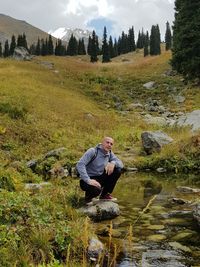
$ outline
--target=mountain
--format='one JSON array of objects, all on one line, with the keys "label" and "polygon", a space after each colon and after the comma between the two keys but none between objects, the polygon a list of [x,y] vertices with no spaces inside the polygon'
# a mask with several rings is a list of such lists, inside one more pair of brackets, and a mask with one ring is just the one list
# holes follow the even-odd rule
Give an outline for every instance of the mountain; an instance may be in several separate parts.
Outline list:
[{"label": "mountain", "polygon": [[[8,38],[9,43],[10,43],[12,35],[14,34],[16,38],[24,33],[25,33],[28,45],[35,43],[37,43],[38,38],[43,39],[41,38],[45,39],[48,38],[49,34],[33,26],[25,21],[16,19],[12,17],[2,14],[0,14],[0,41],[3,45]],[[53,38],[53,41],[56,42],[56,38]]]},{"label": "mountain", "polygon": [[89,36],[92,36],[92,32],[88,30],[79,29],[77,28],[73,29],[69,28],[61,27],[53,31],[52,31],[47,32],[56,38],[63,40],[61,41],[66,41],[68,43],[69,40],[72,34],[78,40],[83,38],[85,46],[87,47]]}]

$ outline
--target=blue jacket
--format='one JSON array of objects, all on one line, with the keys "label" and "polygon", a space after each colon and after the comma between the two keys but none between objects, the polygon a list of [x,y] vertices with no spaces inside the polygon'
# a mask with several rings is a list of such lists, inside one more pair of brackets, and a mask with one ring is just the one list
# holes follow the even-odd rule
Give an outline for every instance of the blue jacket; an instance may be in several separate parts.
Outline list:
[{"label": "blue jacket", "polygon": [[[123,168],[123,164],[121,160],[111,151],[109,152],[104,152],[106,151],[102,148],[101,143],[94,148],[91,148],[87,150],[77,163],[76,167],[79,173],[81,179],[85,181],[86,182],[88,182],[91,176],[99,176],[103,173],[108,162],[114,163],[116,167],[118,167]],[[95,158],[95,154],[96,152],[96,156]]]}]

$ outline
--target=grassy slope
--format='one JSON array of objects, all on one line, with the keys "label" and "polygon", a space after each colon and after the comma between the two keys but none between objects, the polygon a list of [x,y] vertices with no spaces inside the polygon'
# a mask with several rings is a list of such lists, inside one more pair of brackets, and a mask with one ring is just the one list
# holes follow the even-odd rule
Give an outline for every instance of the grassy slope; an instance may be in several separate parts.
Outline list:
[{"label": "grassy slope", "polygon": [[[199,88],[193,88],[189,85],[185,86],[178,76],[174,77],[164,76],[164,72],[169,69],[170,52],[163,52],[161,56],[143,58],[142,51],[135,53],[130,53],[114,59],[112,63],[104,64],[100,63],[94,64],[89,63],[88,57],[59,58],[53,57],[37,58],[30,62],[19,62],[11,60],[0,60],[1,87],[0,98],[1,105],[9,104],[10,108],[22,112],[22,118],[13,119],[8,110],[0,113],[1,120],[0,129],[2,129],[1,142],[3,149],[1,156],[3,160],[30,159],[59,146],[64,146],[68,148],[70,158],[77,159],[87,147],[96,143],[105,135],[112,135],[116,140],[116,151],[125,155],[123,151],[134,147],[140,149],[140,135],[143,130],[157,129],[158,127],[146,125],[135,112],[124,113],[130,103],[134,102],[146,103],[149,98],[159,99],[161,103],[172,111],[190,111],[194,108],[200,108]],[[186,102],[182,105],[178,105],[173,101],[170,88],[176,87],[177,94],[186,95]],[[141,85],[149,81],[156,81],[157,89],[147,90]],[[54,64],[53,71],[41,65],[41,61],[48,61]],[[181,137],[181,131],[167,130],[176,139]],[[189,135],[183,130],[183,137]],[[133,155],[129,153],[129,162]]]},{"label": "grassy slope", "polygon": [[[56,258],[61,259],[68,264],[70,258],[70,266],[84,266],[84,259],[89,237],[94,230],[85,218],[79,215],[73,208],[77,203],[81,203],[79,199],[83,194],[77,186],[77,182],[70,179],[52,181],[51,186],[34,193],[25,192],[22,181],[41,181],[41,177],[35,176],[29,170],[22,168],[13,168],[12,163],[16,161],[24,161],[41,156],[50,150],[62,146],[67,147],[68,151],[67,156],[69,161],[75,162],[85,149],[99,142],[104,135],[112,135],[116,140],[115,150],[127,165],[158,166],[163,158],[162,165],[172,163],[178,168],[177,163],[185,164],[182,159],[187,159],[187,165],[192,165],[191,153],[195,157],[198,148],[193,146],[190,132],[186,129],[163,129],[156,126],[150,126],[145,124],[137,112],[126,112],[128,105],[133,102],[140,102],[145,104],[149,97],[160,100],[162,104],[172,111],[190,111],[194,108],[200,108],[199,88],[183,84],[178,76],[174,77],[163,76],[164,71],[169,68],[170,53],[164,53],[158,57],[143,58],[142,52],[126,54],[115,59],[110,64],[90,64],[87,57],[80,57],[66,58],[52,57],[36,58],[30,62],[22,62],[0,59],[0,186],[5,185],[12,191],[14,183],[16,190],[9,192],[1,189],[0,202],[0,240],[0,266],[28,266],[51,262]],[[176,140],[171,146],[163,149],[161,153],[148,157],[142,154],[140,135],[142,131],[160,129],[170,134]],[[171,92],[168,88],[177,87],[176,92],[186,96],[185,104],[177,105],[172,101]],[[151,80],[156,81],[158,87],[152,90],[145,90],[142,85]],[[42,60],[54,63],[54,68],[50,69],[41,64]],[[56,263],[49,266],[60,266]]]}]

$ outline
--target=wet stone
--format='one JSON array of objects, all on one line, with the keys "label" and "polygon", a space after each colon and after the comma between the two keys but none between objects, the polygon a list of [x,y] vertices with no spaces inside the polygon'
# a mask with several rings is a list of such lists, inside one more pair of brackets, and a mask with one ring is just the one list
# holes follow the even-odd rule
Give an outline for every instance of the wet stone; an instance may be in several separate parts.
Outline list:
[{"label": "wet stone", "polygon": [[159,242],[165,240],[167,237],[165,235],[161,234],[153,234],[155,235],[151,235],[146,238],[149,240],[155,242]]}]

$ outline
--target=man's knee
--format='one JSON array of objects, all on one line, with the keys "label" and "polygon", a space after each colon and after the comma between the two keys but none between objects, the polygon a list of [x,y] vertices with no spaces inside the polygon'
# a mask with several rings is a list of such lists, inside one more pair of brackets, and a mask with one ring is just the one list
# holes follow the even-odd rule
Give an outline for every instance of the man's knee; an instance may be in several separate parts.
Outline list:
[{"label": "man's knee", "polygon": [[118,167],[115,167],[114,170],[114,174],[120,176],[122,172],[122,168]]}]

